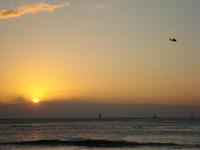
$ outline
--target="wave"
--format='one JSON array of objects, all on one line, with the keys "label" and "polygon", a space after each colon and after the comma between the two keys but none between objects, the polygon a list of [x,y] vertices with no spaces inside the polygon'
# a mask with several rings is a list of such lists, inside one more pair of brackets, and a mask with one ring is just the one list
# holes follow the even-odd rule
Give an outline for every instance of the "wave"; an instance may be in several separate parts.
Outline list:
[{"label": "wave", "polygon": [[26,146],[78,146],[100,148],[126,148],[137,147],[153,147],[162,148],[160,147],[167,148],[175,148],[179,149],[188,148],[192,149],[193,148],[200,148],[200,145],[185,144],[167,143],[157,143],[151,142],[147,143],[131,142],[125,141],[119,140],[121,141],[111,140],[93,140],[90,139],[86,140],[71,140],[67,141],[59,140],[45,140],[31,141],[13,142],[4,143],[0,143],[0,145],[7,145]]}]

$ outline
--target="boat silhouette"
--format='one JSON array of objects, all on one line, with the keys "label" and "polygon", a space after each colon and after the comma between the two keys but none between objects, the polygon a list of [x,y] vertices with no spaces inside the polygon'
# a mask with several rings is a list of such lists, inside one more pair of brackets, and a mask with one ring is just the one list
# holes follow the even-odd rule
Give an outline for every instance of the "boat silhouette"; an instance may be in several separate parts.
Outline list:
[{"label": "boat silhouette", "polygon": [[158,118],[156,114],[154,112],[153,114],[153,119],[157,119]]},{"label": "boat silhouette", "polygon": [[194,117],[193,113],[191,113],[190,118],[190,119],[194,119]]},{"label": "boat silhouette", "polygon": [[101,119],[102,117],[101,112],[99,112],[98,118]]}]

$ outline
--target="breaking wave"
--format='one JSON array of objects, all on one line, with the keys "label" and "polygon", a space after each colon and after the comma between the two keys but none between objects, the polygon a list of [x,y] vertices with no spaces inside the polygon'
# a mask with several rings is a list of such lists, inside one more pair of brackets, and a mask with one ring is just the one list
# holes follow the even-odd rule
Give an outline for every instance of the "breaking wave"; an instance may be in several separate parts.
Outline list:
[{"label": "breaking wave", "polygon": [[179,149],[190,148],[188,149],[196,148],[200,148],[200,145],[185,144],[167,143],[147,142],[148,143],[131,142],[119,140],[96,140],[89,139],[85,140],[66,140],[68,141],[60,140],[45,140],[31,141],[13,142],[4,143],[0,143],[0,145],[8,145],[27,146],[78,146],[100,148],[123,148],[140,147],[144,147],[167,148],[175,148]]}]

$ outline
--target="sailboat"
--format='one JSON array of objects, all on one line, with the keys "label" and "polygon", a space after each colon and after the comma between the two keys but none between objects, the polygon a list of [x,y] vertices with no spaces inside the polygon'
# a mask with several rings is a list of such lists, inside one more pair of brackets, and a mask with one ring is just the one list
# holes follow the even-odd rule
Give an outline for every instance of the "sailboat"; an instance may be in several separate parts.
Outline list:
[{"label": "sailboat", "polygon": [[190,118],[190,119],[194,119],[194,117],[193,113],[191,113]]},{"label": "sailboat", "polygon": [[158,118],[156,114],[154,112],[153,114],[153,119],[157,119]]},{"label": "sailboat", "polygon": [[101,119],[102,118],[101,113],[100,111],[99,114],[98,118]]}]

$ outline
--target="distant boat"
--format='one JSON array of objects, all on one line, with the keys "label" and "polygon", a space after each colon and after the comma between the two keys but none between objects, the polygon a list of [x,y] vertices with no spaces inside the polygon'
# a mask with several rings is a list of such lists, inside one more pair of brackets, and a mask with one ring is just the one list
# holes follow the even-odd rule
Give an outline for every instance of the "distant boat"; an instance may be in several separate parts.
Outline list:
[{"label": "distant boat", "polygon": [[190,119],[194,119],[194,117],[193,113],[191,113],[190,118]]},{"label": "distant boat", "polygon": [[101,119],[102,117],[101,112],[99,112],[99,114],[98,118]]},{"label": "distant boat", "polygon": [[158,118],[156,114],[154,112],[153,114],[153,119],[157,119]]}]

